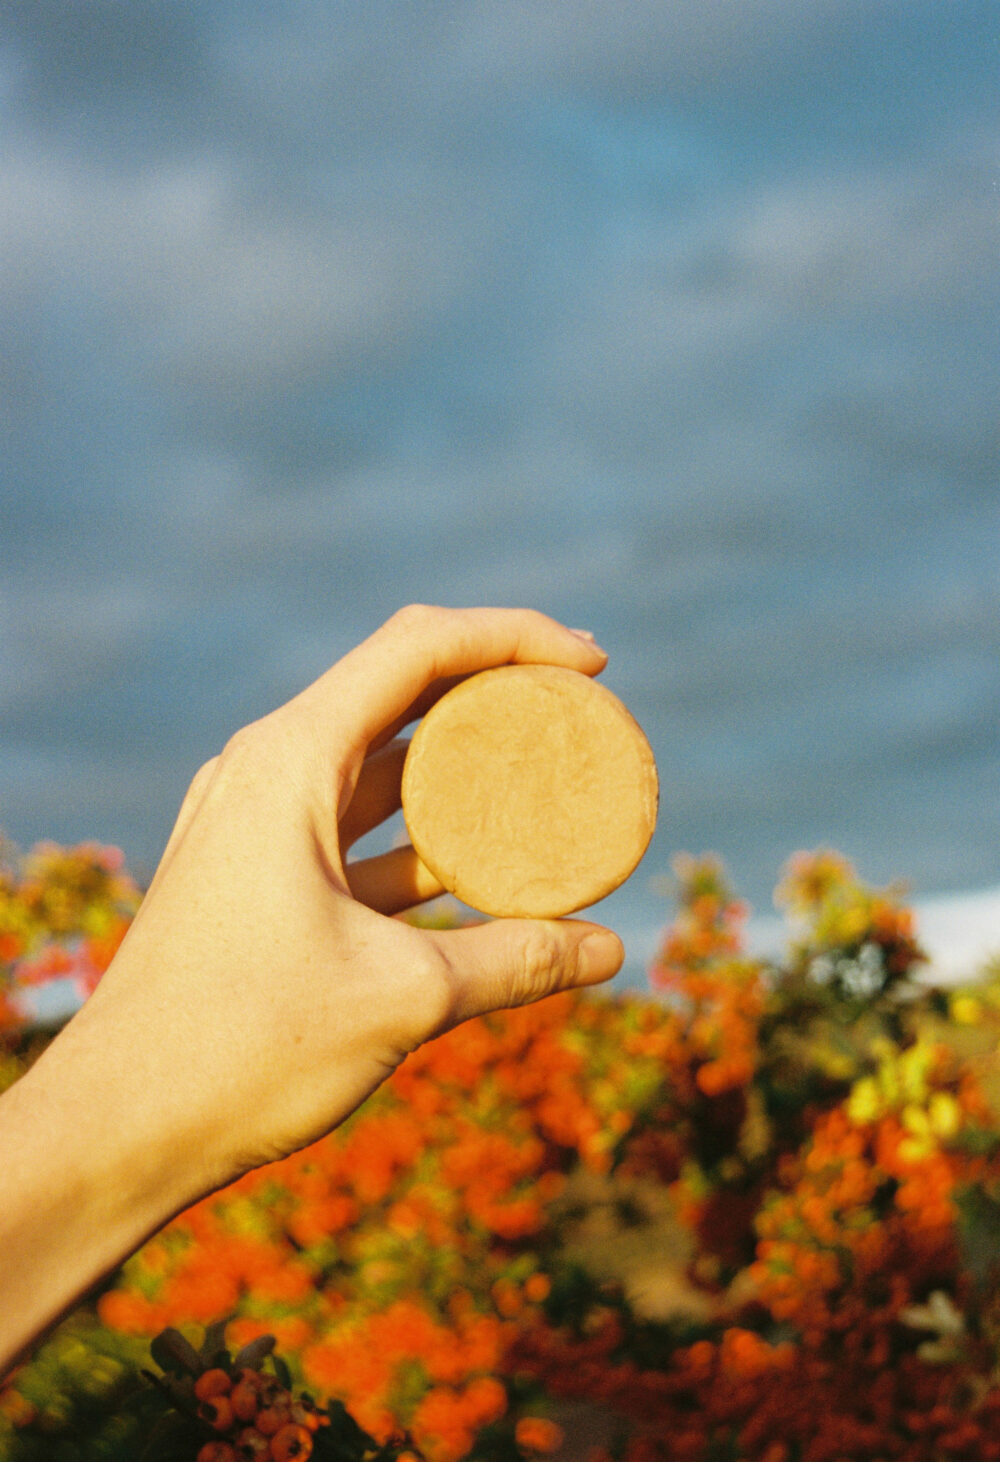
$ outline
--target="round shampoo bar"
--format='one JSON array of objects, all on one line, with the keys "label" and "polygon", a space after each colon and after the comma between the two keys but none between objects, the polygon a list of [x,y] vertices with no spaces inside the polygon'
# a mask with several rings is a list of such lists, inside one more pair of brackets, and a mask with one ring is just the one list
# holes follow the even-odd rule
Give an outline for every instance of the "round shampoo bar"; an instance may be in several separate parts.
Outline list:
[{"label": "round shampoo bar", "polygon": [[600,684],[577,671],[546,665],[517,665],[488,670],[460,682],[435,704],[415,731],[407,756],[402,781],[403,810],[411,841],[421,860],[447,890],[475,909],[494,916],[554,918],[578,910],[605,896],[629,876],[647,849],[655,824],[658,795],[656,767],[646,736],[620,700]]}]

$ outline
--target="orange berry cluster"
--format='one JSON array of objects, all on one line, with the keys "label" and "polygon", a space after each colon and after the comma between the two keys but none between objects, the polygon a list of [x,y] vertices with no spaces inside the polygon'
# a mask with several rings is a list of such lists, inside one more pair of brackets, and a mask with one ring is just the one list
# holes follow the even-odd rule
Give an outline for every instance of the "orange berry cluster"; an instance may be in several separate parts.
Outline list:
[{"label": "orange berry cluster", "polygon": [[219,1435],[205,1442],[197,1454],[197,1462],[304,1462],[313,1452],[315,1433],[330,1420],[306,1397],[296,1399],[278,1378],[244,1367],[233,1377],[222,1367],[213,1367],[201,1373],[194,1385],[198,1417]]}]

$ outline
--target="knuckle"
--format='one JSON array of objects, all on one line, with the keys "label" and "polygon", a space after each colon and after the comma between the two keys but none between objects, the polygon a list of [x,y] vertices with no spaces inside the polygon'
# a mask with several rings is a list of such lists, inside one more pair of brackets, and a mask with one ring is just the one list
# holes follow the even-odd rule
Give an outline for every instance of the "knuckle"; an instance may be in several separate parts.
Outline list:
[{"label": "knuckle", "polygon": [[402,991],[397,1010],[400,1026],[398,1042],[406,1050],[415,1049],[419,1044],[449,1028],[453,1022],[456,1001],[454,981],[449,963],[432,947],[422,942],[409,956],[406,989]]},{"label": "knuckle", "polygon": [[240,760],[253,750],[256,739],[256,722],[242,727],[228,737],[218,761],[223,765]]},{"label": "knuckle", "polygon": [[225,745],[219,761],[224,765],[231,763],[235,766],[279,754],[290,748],[298,728],[294,718],[288,714],[288,708],[284,707],[245,725],[231,735]]},{"label": "knuckle", "polygon": [[205,762],[196,772],[190,784],[187,796],[192,797],[197,797],[201,795],[211,780],[219,764],[220,758],[218,754]]},{"label": "knuckle", "polygon": [[255,739],[250,728],[241,728],[227,740],[218,759],[218,773],[215,781],[218,788],[227,788],[234,782],[241,782],[246,775],[248,766],[254,754]]},{"label": "knuckle", "polygon": [[271,770],[276,766],[286,770],[290,763],[288,756],[276,738],[279,728],[272,723],[269,717],[240,728],[230,736],[218,758],[212,783],[220,792],[253,790],[258,792],[269,783]]},{"label": "knuckle", "polygon": [[181,823],[193,816],[204,800],[212,783],[221,758],[217,756],[205,762],[195,773],[183,797],[179,811],[179,819]]},{"label": "knuckle", "polygon": [[412,603],[401,608],[392,616],[390,623],[397,627],[411,632],[424,630],[439,619],[443,611],[437,607],[421,603]]},{"label": "knuckle", "polygon": [[524,999],[537,998],[551,992],[559,986],[565,962],[561,943],[554,933],[542,924],[532,928],[524,942],[521,955],[520,974]]}]

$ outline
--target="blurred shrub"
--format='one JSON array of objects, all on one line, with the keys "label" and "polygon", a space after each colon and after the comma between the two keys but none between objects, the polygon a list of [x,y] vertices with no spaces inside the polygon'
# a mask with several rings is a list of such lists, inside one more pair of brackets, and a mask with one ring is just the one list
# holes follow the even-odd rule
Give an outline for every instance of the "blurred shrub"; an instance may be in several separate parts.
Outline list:
[{"label": "blurred shrub", "polygon": [[[652,998],[567,995],[471,1022],[419,1050],[338,1132],[204,1200],[158,1233],[14,1376],[0,1398],[0,1457],[78,1457],[135,1456],[135,1430],[124,1436],[119,1402],[154,1334],[169,1325],[190,1336],[224,1318],[234,1345],[276,1335],[295,1383],[340,1402],[379,1444],[406,1430],[409,1446],[433,1462],[506,1462],[545,1454],[601,1462],[818,1462],[1000,1458],[1000,1283],[1000,1128],[993,1067],[1000,1028],[1000,981],[945,993],[914,981],[923,958],[899,889],[870,889],[838,855],[824,851],[792,858],[776,894],[792,922],[789,955],[778,964],[747,956],[744,909],[713,859],[677,860],[678,909],[651,970]],[[119,938],[139,898],[133,882],[102,849],[48,850],[6,867],[0,928],[8,930],[7,992],[79,941]],[[32,1057],[32,1037],[7,1029],[8,1078]]]}]

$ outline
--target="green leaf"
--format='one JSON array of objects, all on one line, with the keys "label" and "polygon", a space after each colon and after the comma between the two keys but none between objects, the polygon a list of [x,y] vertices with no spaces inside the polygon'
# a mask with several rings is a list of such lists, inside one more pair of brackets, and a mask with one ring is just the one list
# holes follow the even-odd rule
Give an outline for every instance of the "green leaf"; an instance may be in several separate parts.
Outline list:
[{"label": "green leaf", "polygon": [[194,1376],[199,1375],[203,1369],[202,1360],[194,1348],[178,1330],[169,1327],[156,1336],[151,1343],[150,1349],[153,1360],[166,1372],[181,1373],[186,1372]]},{"label": "green leaf", "polygon": [[274,1335],[262,1335],[250,1342],[239,1350],[235,1356],[233,1362],[234,1369],[238,1371],[245,1368],[250,1369],[259,1369],[261,1363],[275,1349],[276,1341]]},{"label": "green leaf", "polygon": [[205,1331],[200,1352],[202,1366],[206,1369],[219,1363],[219,1356],[225,1349],[225,1334],[229,1318],[211,1323]]},{"label": "green leaf", "polygon": [[1000,1271],[1000,1201],[978,1186],[969,1186],[956,1195],[959,1218],[958,1228],[964,1264],[978,1286],[984,1288],[996,1282]]}]

